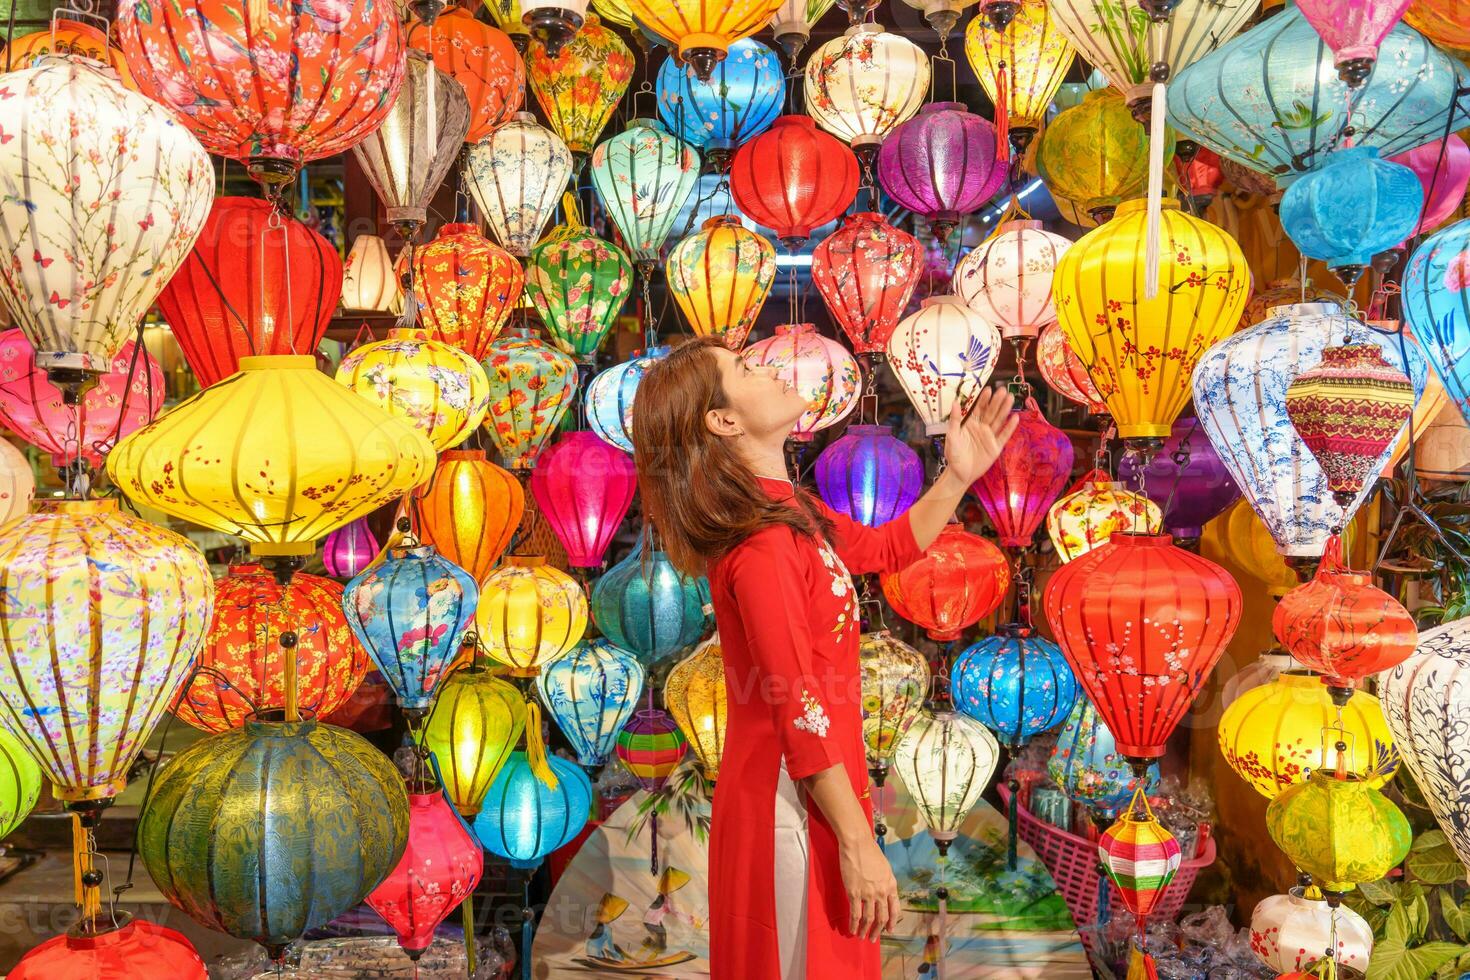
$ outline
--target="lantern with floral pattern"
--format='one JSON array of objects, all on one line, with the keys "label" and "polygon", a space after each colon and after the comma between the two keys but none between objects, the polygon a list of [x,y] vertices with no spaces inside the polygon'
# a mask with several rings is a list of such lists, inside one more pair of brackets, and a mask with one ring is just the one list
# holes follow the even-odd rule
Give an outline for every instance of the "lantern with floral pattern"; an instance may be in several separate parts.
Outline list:
[{"label": "lantern with floral pattern", "polygon": [[335,375],[340,383],[394,415],[411,423],[429,439],[437,451],[451,448],[464,441],[485,418],[491,391],[484,371],[469,353],[431,339],[421,330],[393,329],[385,340],[362,345],[343,359]]},{"label": "lantern with floral pattern", "polygon": [[588,14],[576,36],[553,56],[541,46],[533,46],[529,52],[527,74],[538,101],[553,131],[579,159],[591,153],[632,77],[634,65],[633,54],[615,31],[604,27],[596,14]]},{"label": "lantern with floral pattern", "polygon": [[477,20],[470,11],[451,6],[439,13],[432,27],[416,21],[408,32],[408,46],[430,53],[436,67],[459,83],[466,91],[472,119],[464,141],[473,145],[521,111],[527,71],[509,36],[503,31]]},{"label": "lantern with floral pattern", "polygon": [[939,435],[946,431],[954,405],[967,406],[981,392],[993,371],[999,354],[1000,338],[998,330],[955,296],[932,296],[924,300],[920,310],[901,321],[886,345],[890,366],[925,426],[926,435]]},{"label": "lantern with floral pattern", "polygon": [[420,323],[428,338],[458,348],[476,361],[484,360],[489,347],[520,300],[525,277],[518,260],[483,236],[473,223],[445,223],[433,241],[412,251],[413,289],[418,302]]},{"label": "lantern with floral pattern", "polygon": [[994,235],[966,254],[957,265],[954,275],[955,291],[975,312],[998,328],[1003,339],[1036,337],[1044,325],[1057,319],[1052,297],[1052,285],[1058,262],[1072,243],[1067,239],[1043,230],[1040,221],[1011,221],[998,226]]},{"label": "lantern with floral pattern", "polygon": [[555,134],[539,125],[531,113],[521,112],[468,150],[465,172],[469,190],[497,241],[516,257],[527,257],[553,212],[572,172],[572,156],[565,143]]},{"label": "lantern with floral pattern", "polygon": [[566,223],[553,229],[529,254],[525,290],[557,348],[581,361],[590,362],[601,348],[628,297],[633,283],[633,266],[623,250],[593,233],[570,214]]},{"label": "lantern with floral pattern", "polygon": [[844,217],[838,229],[821,240],[812,251],[811,276],[834,320],[849,339],[855,353],[872,355],[883,352],[914,292],[923,271],[923,252],[917,238],[889,223],[882,213],[861,212]]},{"label": "lantern with floral pattern", "polygon": [[776,368],[777,377],[789,383],[794,391],[805,397],[809,406],[794,425],[791,438],[799,442],[809,441],[817,432],[840,422],[856,406],[862,386],[856,360],[839,343],[819,335],[812,323],[778,325],[774,336],[753,344],[741,354],[748,365]]},{"label": "lantern with floral pattern", "polygon": [[859,23],[815,50],[807,62],[804,79],[807,111],[820,126],[871,160],[886,136],[918,111],[929,89],[930,70],[927,56],[915,43],[874,23]]},{"label": "lantern with floral pattern", "polygon": [[987,95],[998,108],[996,123],[1000,122],[1002,105],[1012,141],[1024,148],[1041,124],[1075,57],[1074,49],[1053,21],[1047,0],[1021,0],[1011,4],[1015,9],[1010,22],[1000,29],[985,16],[974,17],[965,31],[965,49],[969,62]]},{"label": "lantern with floral pattern", "polygon": [[489,407],[484,420],[485,427],[502,458],[503,465],[516,470],[530,469],[551,435],[559,426],[576,394],[577,369],[573,358],[541,341],[533,328],[509,328],[491,346],[485,365],[490,391]]},{"label": "lantern with floral pattern", "polygon": [[665,266],[669,290],[697,335],[720,335],[731,349],[740,350],[770,292],[776,273],[776,251],[766,238],[741,226],[739,216],[728,214],[707,219],[699,231],[684,238],[671,250]]},{"label": "lantern with floral pattern", "polygon": [[1066,484],[1071,473],[1074,452],[1070,439],[1043,417],[1034,399],[1028,397],[1016,410],[1019,416],[1018,427],[993,464],[974,484],[972,489],[997,531],[1000,542],[1006,548],[1024,548],[1029,546],[1052,504]]}]

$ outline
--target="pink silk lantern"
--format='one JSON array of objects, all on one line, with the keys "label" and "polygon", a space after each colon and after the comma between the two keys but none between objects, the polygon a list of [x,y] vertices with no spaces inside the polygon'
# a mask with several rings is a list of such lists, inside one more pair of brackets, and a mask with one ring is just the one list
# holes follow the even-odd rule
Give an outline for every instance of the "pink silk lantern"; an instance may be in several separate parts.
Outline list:
[{"label": "pink silk lantern", "polygon": [[1470,185],[1470,148],[1458,134],[1452,134],[1447,141],[1437,140],[1390,158],[1391,162],[1398,163],[1411,169],[1419,179],[1424,191],[1424,202],[1420,221],[1413,234],[1417,235],[1433,229],[1456,212]]},{"label": "pink silk lantern", "polygon": [[997,531],[1001,545],[1009,548],[1024,548],[1031,544],[1035,533],[1070,477],[1075,452],[1069,438],[1043,417],[1034,399],[1029,397],[1019,409],[1020,419],[1017,429],[994,464],[971,487]]},{"label": "pink silk lantern", "polygon": [[636,473],[631,456],[588,431],[568,432],[542,454],[530,476],[530,486],[538,508],[567,552],[569,565],[576,567],[591,568],[600,566],[612,537],[628,512],[636,487]]},{"label": "pink silk lantern", "polygon": [[1085,366],[1071,349],[1064,332],[1058,323],[1052,322],[1043,327],[1037,342],[1036,353],[1039,371],[1050,387],[1065,398],[1087,407],[1089,414],[1106,415],[1107,409]]},{"label": "pink silk lantern", "polygon": [[0,422],[50,455],[59,467],[80,459],[97,468],[118,439],[149,423],[164,402],[164,374],[146,351],[139,351],[136,366],[132,362],[136,343],[128,341],[95,386],[83,396],[81,406],[65,404],[62,393],[36,365],[34,350],[19,328],[0,332]]},{"label": "pink silk lantern", "polygon": [[324,564],[329,575],[339,578],[353,578],[366,569],[377,556],[380,547],[365,516],[331,532],[325,540],[323,547]]},{"label": "pink silk lantern", "polygon": [[1298,0],[1298,6],[1304,17],[1334,53],[1339,76],[1349,86],[1361,85],[1368,78],[1376,61],[1379,45],[1401,18],[1411,0]]}]

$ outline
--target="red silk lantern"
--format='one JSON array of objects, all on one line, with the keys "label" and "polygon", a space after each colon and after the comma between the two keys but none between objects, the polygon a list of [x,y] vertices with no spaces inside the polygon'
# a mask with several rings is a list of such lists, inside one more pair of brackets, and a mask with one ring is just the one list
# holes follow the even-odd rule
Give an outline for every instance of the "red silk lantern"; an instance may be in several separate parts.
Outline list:
[{"label": "red silk lantern", "polygon": [[1045,613],[1056,638],[1084,690],[1115,737],[1118,751],[1138,768],[1163,755],[1167,739],[1190,706],[1238,627],[1242,608],[1241,591],[1227,572],[1217,564],[1175,546],[1171,536],[1124,533],[1063,565],[1050,579],[1044,594]]},{"label": "red silk lantern", "polygon": [[607,443],[590,431],[568,432],[542,454],[530,476],[530,486],[538,508],[567,552],[569,564],[574,567],[600,567],[612,537],[628,512],[636,487],[636,474],[631,456]]},{"label": "red silk lantern", "polygon": [[520,483],[511,473],[489,461],[482,450],[448,450],[440,453],[438,466],[428,485],[417,492],[419,536],[424,543],[434,545],[445,558],[467,571],[480,583],[484,582],[508,546],[524,514],[524,492]]},{"label": "red silk lantern", "polygon": [[924,267],[923,249],[916,237],[891,225],[881,213],[861,212],[845,217],[837,231],[819,241],[812,254],[811,276],[834,320],[850,340],[856,354],[882,353],[910,300]]},{"label": "red silk lantern", "polygon": [[1177,180],[1180,186],[1192,199],[1197,214],[1202,212],[1223,184],[1224,178],[1220,157],[1214,151],[1201,146],[1196,153],[1186,161],[1177,151],[1174,160]]},{"label": "red silk lantern", "polygon": [[1038,338],[1036,351],[1039,370],[1049,386],[1063,397],[1087,407],[1089,414],[1102,415],[1107,413],[1107,409],[1085,366],[1071,348],[1059,323],[1053,322],[1043,327]]},{"label": "red silk lantern", "polygon": [[342,293],[343,264],[335,248],[321,235],[289,215],[278,216],[267,201],[252,198],[224,197],[216,199],[197,243],[158,297],[157,304],[201,386],[208,386],[236,372],[240,356],[313,353],[321,341]]},{"label": "red silk lantern", "polygon": [[858,161],[850,149],[834,137],[817,128],[813,118],[803,115],[784,115],[775,119],[770,129],[738,147],[730,166],[730,188],[738,208],[754,221],[775,231],[778,238],[789,248],[795,249],[810,236],[812,230],[833,220],[846,209],[856,194],[859,177]]},{"label": "red silk lantern", "polygon": [[1043,417],[1034,399],[1028,397],[1018,412],[1020,416],[1018,427],[996,461],[971,487],[997,530],[1001,545],[1010,548],[1024,548],[1031,544],[1036,530],[1045,518],[1050,507],[1067,483],[1073,465],[1074,451],[1070,439]]},{"label": "red silk lantern", "polygon": [[940,642],[957,640],[965,629],[996,609],[1009,588],[1011,576],[1009,565],[1000,549],[988,540],[967,532],[958,523],[946,526],[920,559],[899,572],[880,577],[882,590],[889,603],[900,616],[924,628],[931,638]]},{"label": "red silk lantern", "polygon": [[53,937],[28,952],[7,975],[8,980],[94,980],[105,977],[156,977],[171,980],[208,980],[208,973],[197,951],[181,933],[141,919],[134,919],[126,912],[117,914],[120,925],[94,934],[83,934],[78,926],[64,935]]},{"label": "red silk lantern", "polygon": [[503,31],[477,20],[473,14],[461,8],[450,6],[439,14],[431,28],[416,20],[408,33],[408,46],[430,54],[436,67],[456,80],[465,90],[471,115],[465,143],[477,143],[522,109],[526,77],[524,63],[509,36]]},{"label": "red silk lantern", "polygon": [[431,338],[457,347],[481,362],[520,300],[525,278],[519,261],[480,233],[474,223],[445,223],[434,240],[413,252],[413,290],[420,306],[421,325]]},{"label": "red silk lantern", "polygon": [[285,706],[285,655],[280,636],[288,631],[296,635],[297,704],[323,718],[350,700],[371,666],[367,654],[349,628],[342,608],[343,586],[326,578],[297,571],[284,588],[265,567],[254,563],[233,565],[215,583],[215,607],[209,632],[197,655],[200,669],[180,694],[173,713],[193,727],[216,733],[240,727],[252,711]]}]

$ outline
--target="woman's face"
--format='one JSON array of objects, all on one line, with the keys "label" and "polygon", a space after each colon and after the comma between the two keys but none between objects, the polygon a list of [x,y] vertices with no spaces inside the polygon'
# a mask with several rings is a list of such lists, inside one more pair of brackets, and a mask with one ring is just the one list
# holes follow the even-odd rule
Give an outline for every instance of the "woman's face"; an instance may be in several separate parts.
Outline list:
[{"label": "woman's face", "polygon": [[713,355],[718,359],[721,385],[727,402],[726,408],[712,410],[706,424],[718,435],[748,435],[758,439],[777,438],[784,440],[807,408],[806,399],[789,383],[777,377],[777,368],[749,365],[739,354],[724,348],[716,348]]}]

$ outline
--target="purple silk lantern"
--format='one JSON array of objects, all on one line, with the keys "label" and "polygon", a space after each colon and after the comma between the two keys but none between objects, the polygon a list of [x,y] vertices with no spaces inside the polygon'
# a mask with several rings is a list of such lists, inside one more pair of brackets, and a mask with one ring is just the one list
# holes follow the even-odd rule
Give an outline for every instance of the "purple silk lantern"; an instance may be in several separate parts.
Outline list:
[{"label": "purple silk lantern", "polygon": [[[1162,450],[1155,455],[1145,472],[1147,496],[1163,509],[1165,530],[1181,541],[1196,541],[1202,534],[1203,525],[1221,514],[1239,498],[1240,491],[1195,417],[1182,416],[1175,422]],[[1119,479],[1132,489],[1139,490],[1139,484],[1136,457],[1128,453],[1119,464]],[[1179,460],[1184,458],[1183,447],[1187,440],[1187,460],[1181,468]]]},{"label": "purple silk lantern", "polygon": [[1458,134],[1452,134],[1447,143],[1437,140],[1390,158],[1392,162],[1408,167],[1417,176],[1424,191],[1424,202],[1420,221],[1413,234],[1417,235],[1433,229],[1456,211],[1464,197],[1470,182],[1470,148]]},{"label": "purple silk lantern", "polygon": [[529,480],[536,504],[567,552],[569,564],[574,567],[593,568],[601,565],[612,538],[629,510],[636,488],[636,473],[631,456],[588,431],[568,432],[541,455]]},{"label": "purple silk lantern", "polygon": [[362,572],[376,557],[380,547],[365,517],[355,520],[329,533],[324,541],[323,552],[324,564],[329,575],[339,578],[353,578]]},{"label": "purple silk lantern", "polygon": [[1030,545],[1036,531],[1070,478],[1075,452],[1069,438],[1043,417],[1034,399],[1029,397],[1021,407],[1018,427],[994,464],[971,487],[997,531],[1000,543],[1007,548],[1023,548]]},{"label": "purple silk lantern", "polygon": [[897,203],[930,220],[936,237],[943,241],[962,215],[976,211],[998,192],[1006,179],[1007,165],[997,160],[997,134],[991,122],[965,109],[964,103],[944,102],[925,105],[916,116],[894,128],[884,141],[878,155],[878,175],[885,190]]},{"label": "purple silk lantern", "polygon": [[832,509],[870,527],[879,526],[903,514],[917,499],[922,489],[923,467],[916,452],[892,435],[888,426],[853,424],[818,456],[815,465],[815,477],[821,498]]}]

